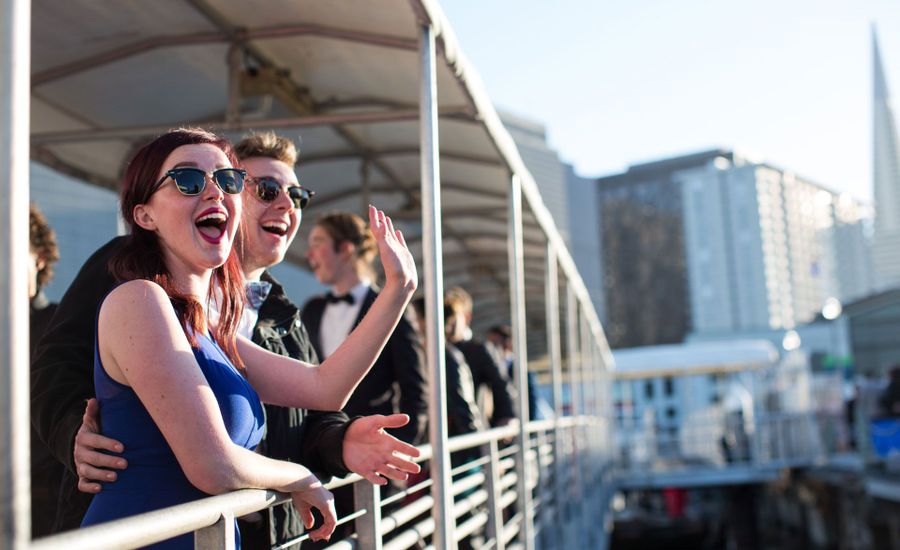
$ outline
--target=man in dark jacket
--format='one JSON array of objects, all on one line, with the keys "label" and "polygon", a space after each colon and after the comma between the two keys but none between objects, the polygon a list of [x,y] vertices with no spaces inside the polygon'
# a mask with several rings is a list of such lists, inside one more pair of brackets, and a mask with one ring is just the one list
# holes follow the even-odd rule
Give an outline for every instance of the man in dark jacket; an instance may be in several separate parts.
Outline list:
[{"label": "man in dark jacket", "polygon": [[472,315],[472,300],[468,292],[459,287],[452,287],[445,292],[445,308],[452,308],[456,316],[453,330],[448,331],[447,340],[460,351],[471,370],[476,390],[488,389],[493,403],[490,422],[493,427],[506,425],[516,417],[514,406],[514,393],[506,372],[506,367],[501,358],[483,342],[474,338],[470,327]]},{"label": "man in dark jacket", "polygon": [[[58,305],[49,301],[42,290],[53,277],[53,265],[60,259],[54,231],[43,214],[33,203],[29,211],[30,232],[29,294],[30,304],[30,352],[33,359],[37,342],[44,333]],[[31,462],[32,536],[37,538],[51,533],[56,511],[58,487],[62,478],[64,468],[54,457],[32,428],[31,433]]]},{"label": "man in dark jacket", "polygon": [[[114,470],[128,467],[123,458],[96,451],[122,452],[122,444],[98,434],[96,401],[92,400],[82,419],[84,400],[93,396],[92,363],[96,308],[114,283],[106,265],[123,239],[115,239],[103,247],[89,259],[64,297],[32,368],[32,411],[35,428],[69,470],[69,480],[61,489],[57,531],[77,527],[91,497],[75,490],[75,471],[80,489],[93,493],[102,489],[97,480],[109,481],[115,478]],[[306,203],[293,171],[296,152],[291,142],[268,133],[247,138],[237,148],[251,175],[244,196],[241,261],[248,283],[248,299],[239,332],[269,350],[312,363],[316,357],[295,305],[285,297],[282,287],[264,270],[281,261],[300,223],[300,210]],[[354,470],[374,483],[386,483],[380,476],[402,479],[406,474],[386,464],[395,453],[413,454],[415,449],[385,434],[382,429],[405,425],[405,417],[369,417],[350,420],[342,413],[321,413],[266,405],[267,433],[260,450],[270,457],[300,462],[321,476],[342,475]],[[243,522],[244,548],[267,548],[302,534],[302,523],[290,505],[270,509],[254,523]]]}]

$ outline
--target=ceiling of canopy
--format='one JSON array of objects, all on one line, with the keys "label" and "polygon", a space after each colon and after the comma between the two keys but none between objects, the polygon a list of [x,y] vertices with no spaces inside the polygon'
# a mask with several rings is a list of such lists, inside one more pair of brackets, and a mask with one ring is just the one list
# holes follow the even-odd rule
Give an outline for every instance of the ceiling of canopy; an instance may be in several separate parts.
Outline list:
[{"label": "ceiling of canopy", "polygon": [[[476,328],[509,321],[508,191],[512,174],[520,175],[525,196],[524,237],[529,350],[540,354],[546,351],[544,291],[548,239],[560,249],[560,263],[582,299],[588,297],[532,179],[480,85],[480,80],[461,53],[447,21],[436,2],[425,0],[241,0],[156,0],[152,2],[97,2],[93,0],[33,3],[32,88],[32,158],[54,169],[114,190],[126,160],[136,147],[169,128],[187,125],[205,126],[236,140],[251,129],[272,129],[296,140],[300,147],[299,179],[318,193],[305,217],[339,209],[362,213],[370,202],[389,212],[404,230],[414,253],[421,262],[420,154],[419,98],[421,91],[420,23],[430,21],[436,31],[441,201],[445,287],[461,285],[474,295]],[[303,266],[303,236],[293,243],[288,260]],[[592,309],[587,310],[592,329],[603,338]]]}]

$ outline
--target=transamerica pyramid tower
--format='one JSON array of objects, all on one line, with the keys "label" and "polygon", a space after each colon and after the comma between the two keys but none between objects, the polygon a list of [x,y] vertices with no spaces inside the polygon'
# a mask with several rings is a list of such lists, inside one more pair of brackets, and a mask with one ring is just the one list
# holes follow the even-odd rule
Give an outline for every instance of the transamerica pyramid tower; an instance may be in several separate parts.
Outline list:
[{"label": "transamerica pyramid tower", "polygon": [[873,250],[876,283],[880,289],[900,287],[900,159],[898,159],[898,144],[894,118],[878,45],[876,32],[873,25],[872,32],[873,62],[873,172],[875,219]]}]

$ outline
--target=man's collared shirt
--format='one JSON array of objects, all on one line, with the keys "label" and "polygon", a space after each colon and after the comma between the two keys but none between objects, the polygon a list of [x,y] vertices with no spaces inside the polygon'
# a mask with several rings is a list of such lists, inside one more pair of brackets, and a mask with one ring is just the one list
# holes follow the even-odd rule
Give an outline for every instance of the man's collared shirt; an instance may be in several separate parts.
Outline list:
[{"label": "man's collared shirt", "polygon": [[347,337],[353,328],[363,302],[370,288],[370,281],[364,280],[350,290],[349,294],[353,296],[353,303],[349,304],[343,301],[327,303],[323,311],[319,333],[321,342],[321,347],[324,355],[323,359],[331,355]]}]

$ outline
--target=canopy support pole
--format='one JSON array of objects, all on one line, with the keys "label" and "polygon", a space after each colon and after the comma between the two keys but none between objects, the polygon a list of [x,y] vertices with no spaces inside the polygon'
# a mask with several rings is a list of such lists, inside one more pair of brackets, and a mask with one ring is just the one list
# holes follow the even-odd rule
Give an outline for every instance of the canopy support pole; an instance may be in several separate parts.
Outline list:
[{"label": "canopy support pole", "polygon": [[434,504],[432,515],[435,526],[432,543],[436,550],[455,550],[453,504],[451,497],[450,455],[448,449],[443,298],[443,282],[439,156],[437,93],[435,58],[435,39],[433,26],[425,24],[420,28],[420,125],[422,220],[423,236],[422,240],[426,307],[426,353],[429,370],[429,441],[433,451],[431,463],[432,493]]},{"label": "canopy support pole", "polygon": [[561,527],[560,534],[562,547],[566,548],[566,529],[562,528],[567,523],[563,508],[565,487],[564,480],[564,447],[562,439],[563,433],[559,425],[563,415],[562,369],[561,337],[557,249],[553,242],[548,240],[546,258],[546,312],[548,335],[548,344],[555,423],[553,443],[554,469],[554,519],[557,526]]},{"label": "canopy support pole", "polygon": [[517,406],[517,414],[519,418],[518,449],[516,454],[517,494],[518,509],[522,516],[519,526],[519,540],[524,550],[534,550],[531,497],[527,477],[528,467],[527,462],[529,442],[527,427],[529,420],[528,397],[528,383],[526,334],[524,275],[524,253],[522,219],[522,194],[520,177],[514,174],[510,177],[509,196],[509,224],[508,243],[510,278],[510,289],[514,367],[514,377],[518,393]]},{"label": "canopy support pole", "polygon": [[0,272],[0,389],[0,476],[0,519],[1,523],[0,550],[26,548],[31,537],[30,529],[29,360],[29,313],[27,264],[30,260],[29,241],[29,175],[31,0],[0,0],[0,122],[0,265],[6,266]]}]

